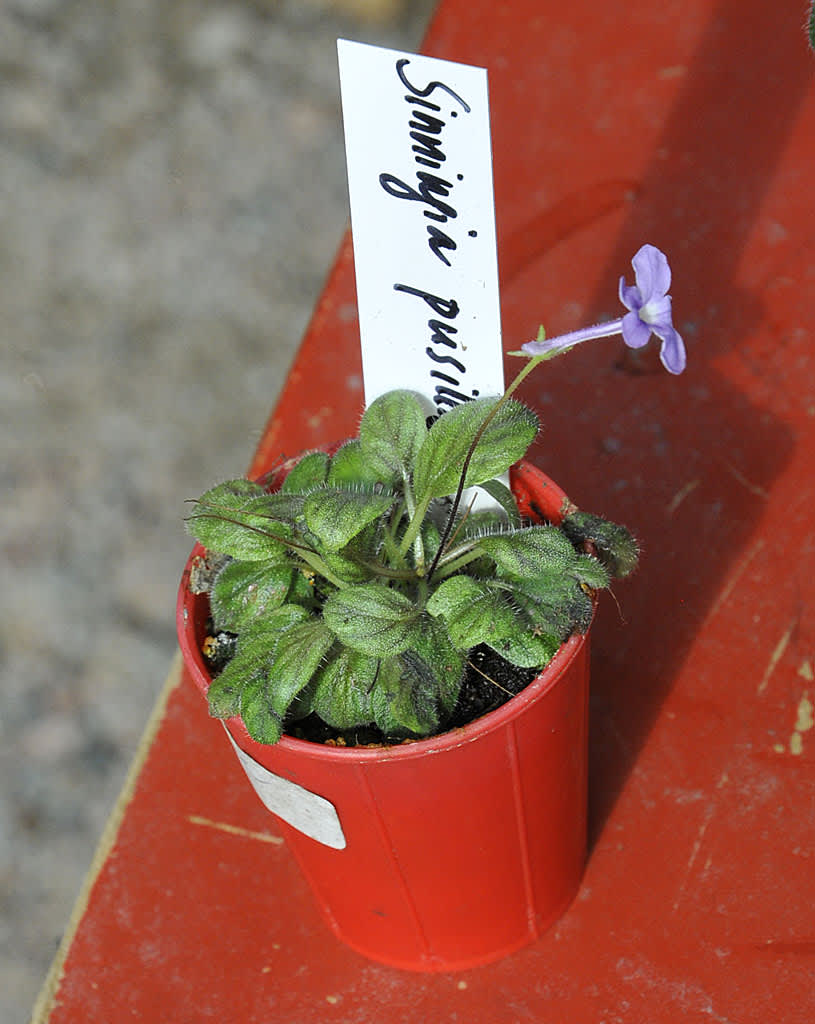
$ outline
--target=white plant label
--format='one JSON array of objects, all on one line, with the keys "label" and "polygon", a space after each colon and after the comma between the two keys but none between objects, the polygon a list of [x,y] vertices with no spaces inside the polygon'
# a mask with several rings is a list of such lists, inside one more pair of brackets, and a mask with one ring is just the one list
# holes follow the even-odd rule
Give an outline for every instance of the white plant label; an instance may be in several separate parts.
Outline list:
[{"label": "white plant label", "polygon": [[421,393],[438,413],[477,396],[499,395],[504,389],[487,81],[485,69],[339,39],[338,50],[366,405],[388,390],[402,387]]},{"label": "white plant label", "polygon": [[238,758],[250,782],[265,807],[300,832],[329,847],[340,850],[346,848],[346,841],[336,809],[330,801],[290,781],[271,772],[256,761],[239,747],[230,733],[226,730]]}]

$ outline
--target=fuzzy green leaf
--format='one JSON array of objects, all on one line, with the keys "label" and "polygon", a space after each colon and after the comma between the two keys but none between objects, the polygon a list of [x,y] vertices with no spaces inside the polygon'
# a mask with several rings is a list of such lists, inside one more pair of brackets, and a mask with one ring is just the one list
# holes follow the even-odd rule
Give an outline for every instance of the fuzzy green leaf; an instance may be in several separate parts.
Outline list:
[{"label": "fuzzy green leaf", "polygon": [[338,729],[348,729],[368,724],[373,721],[370,695],[379,673],[380,660],[344,647],[318,673],[310,707],[324,722]]},{"label": "fuzzy green leaf", "polygon": [[215,629],[239,633],[253,620],[280,606],[286,598],[292,582],[292,568],[288,566],[269,566],[264,562],[246,562],[232,560],[217,575],[210,594],[210,601]]},{"label": "fuzzy green leaf", "polygon": [[510,529],[502,512],[496,509],[479,509],[463,516],[459,516],[453,531],[457,542],[473,538],[496,534],[506,534]]},{"label": "fuzzy green leaf", "polygon": [[391,658],[382,662],[379,675],[371,693],[371,700],[375,722],[386,735],[426,735],[438,728],[439,720],[437,695],[438,683],[428,665],[412,651],[405,651],[398,657]]},{"label": "fuzzy green leaf", "polygon": [[259,743],[274,744],[280,740],[283,730],[283,718],[273,707],[268,694],[268,680],[262,676],[251,679],[244,688],[241,697],[240,713],[249,735]]},{"label": "fuzzy green leaf", "polygon": [[264,496],[262,502],[257,503],[263,507],[258,509],[268,516],[270,520],[287,524],[296,532],[303,532],[303,512],[305,501],[305,495],[282,492],[275,492]]},{"label": "fuzzy green leaf", "polygon": [[293,493],[303,493],[326,482],[330,458],[325,452],[314,451],[304,455],[289,472],[280,488],[280,494]]},{"label": "fuzzy green leaf", "polygon": [[323,610],[324,620],[344,644],[361,653],[383,658],[402,653],[414,640],[418,632],[419,611],[410,600],[399,592],[377,583],[366,583],[347,587],[330,595],[326,601]]},{"label": "fuzzy green leaf", "polygon": [[443,582],[428,603],[428,612],[443,616],[454,644],[466,650],[484,642],[518,667],[537,667],[546,663],[559,645],[560,639],[552,635],[551,631],[539,628],[526,612],[522,604],[514,601],[512,588],[508,585],[458,575]]},{"label": "fuzzy green leaf", "polygon": [[529,598],[538,608],[531,615],[533,624],[563,639],[576,629],[584,631],[590,621],[592,612],[591,596],[585,592],[606,587],[609,581],[605,568],[594,558],[576,552],[571,543],[557,528],[550,526],[534,526],[512,534],[483,537],[479,544],[495,562],[500,576],[505,584],[512,580],[512,600],[517,604],[520,595],[526,597],[521,603],[527,608]]},{"label": "fuzzy green leaf", "polygon": [[549,662],[560,646],[561,641],[555,636],[539,632],[527,631],[512,636],[493,640],[488,645],[510,663],[523,668],[542,668]]},{"label": "fuzzy green leaf", "polygon": [[609,573],[599,560],[589,555],[579,555],[574,566],[574,574],[578,581],[593,590],[603,589],[609,585]]},{"label": "fuzzy green leaf", "polygon": [[429,563],[435,556],[441,542],[441,536],[438,528],[431,518],[426,518],[422,526],[421,531],[422,541],[426,563]]},{"label": "fuzzy green leaf", "polygon": [[211,502],[217,504],[223,501],[230,501],[234,498],[250,498],[260,496],[266,493],[263,487],[259,484],[244,478],[236,478],[216,485],[208,490],[195,504],[201,504],[205,502]]},{"label": "fuzzy green leaf", "polygon": [[[431,427],[416,457],[414,484],[417,501],[422,502],[433,497],[442,497],[456,492],[465,460],[473,438],[499,400],[493,397],[460,404],[442,415]],[[538,419],[532,411],[514,400],[509,400],[501,406],[485,430],[472,456],[465,480],[465,486],[473,486],[501,475],[525,454],[538,430]]]},{"label": "fuzzy green leaf", "polygon": [[550,526],[533,526],[516,532],[484,537],[479,541],[479,545],[496,563],[505,574],[517,579],[536,578],[542,573],[567,571],[576,562],[577,556],[571,543],[557,528]]},{"label": "fuzzy green leaf", "polygon": [[455,647],[443,619],[425,615],[422,620],[422,628],[412,647],[412,651],[425,662],[435,677],[435,691],[440,705],[447,714],[451,713],[458,699],[465,668],[465,658],[462,652]]},{"label": "fuzzy green leaf", "polygon": [[636,540],[624,526],[607,521],[598,516],[580,511],[565,516],[561,528],[575,546],[591,544],[597,552],[597,557],[607,569],[612,577],[623,578],[632,572],[637,565],[639,553]]},{"label": "fuzzy green leaf", "polygon": [[283,721],[292,703],[309,682],[334,642],[334,636],[321,620],[310,619],[296,623],[282,633],[275,646],[271,663],[265,676],[259,680],[254,680],[245,688],[241,698],[241,715],[252,738],[264,743],[274,743],[279,739]]},{"label": "fuzzy green leaf", "polygon": [[417,453],[427,435],[426,419],[427,414],[420,398],[416,393],[405,390],[396,390],[380,395],[366,410],[360,423],[359,438],[363,455],[368,462],[390,479],[409,478]]},{"label": "fuzzy green leaf", "polygon": [[244,688],[253,677],[260,674],[259,668],[253,671],[245,666],[241,669],[240,662],[236,667],[234,658],[225,667],[221,673],[212,680],[207,692],[208,709],[211,716],[220,719],[229,718],[239,714],[241,695]]},{"label": "fuzzy green leaf", "polygon": [[205,493],[196,503],[195,509],[187,521],[188,531],[209,550],[248,561],[268,560],[281,565],[286,561],[286,548],[280,541],[291,533],[287,525],[275,519],[270,509],[270,500],[273,496],[265,494],[260,486],[243,480],[235,480],[219,485]]},{"label": "fuzzy green leaf", "polygon": [[396,497],[389,493],[377,493],[362,489],[356,490],[325,486],[313,491],[306,497],[304,511],[307,526],[319,539],[326,550],[335,552],[344,547],[367,525],[384,514],[394,504]]},{"label": "fuzzy green leaf", "polygon": [[506,514],[509,526],[513,528],[521,528],[521,519],[516,502],[511,490],[499,480],[494,479],[482,482],[481,486],[500,506]]},{"label": "fuzzy green leaf", "polygon": [[322,557],[330,571],[346,583],[362,583],[372,580],[372,571],[352,558],[348,558],[341,554],[330,552],[325,552]]},{"label": "fuzzy green leaf", "polygon": [[267,670],[271,664],[277,644],[286,631],[309,619],[308,609],[287,602],[263,617],[252,621],[242,632],[239,638],[235,656],[226,669],[231,669],[236,663],[252,672],[258,667]]},{"label": "fuzzy green leaf", "polygon": [[461,650],[465,650],[496,637],[506,637],[522,628],[513,610],[504,597],[503,592],[488,581],[474,579],[468,576],[453,576],[442,582],[427,603],[427,611],[433,616],[443,616],[453,643]]},{"label": "fuzzy green leaf", "polygon": [[398,474],[394,472],[383,472],[374,467],[363,453],[359,439],[353,439],[342,445],[332,457],[326,483],[341,487],[349,485],[371,485],[379,484],[390,486],[398,480]]},{"label": "fuzzy green leaf", "polygon": [[242,693],[252,682],[265,677],[271,664],[275,648],[283,632],[308,618],[308,612],[303,608],[287,603],[263,618],[254,620],[244,629],[239,637],[234,657],[229,661],[220,674],[213,679],[207,694],[210,713],[213,717],[223,718],[238,714],[241,709]]},{"label": "fuzzy green leaf", "polygon": [[273,692],[272,701],[275,709],[283,716],[292,701],[316,672],[335,640],[333,632],[320,619],[310,619],[294,625],[283,633],[275,649],[274,658],[269,671],[270,688]]},{"label": "fuzzy green leaf", "polygon": [[511,589],[514,602],[525,611],[534,625],[548,634],[556,635],[562,642],[574,631],[585,632],[591,622],[594,606],[590,595],[573,575],[561,575],[554,572],[535,580],[517,580],[507,584]]}]

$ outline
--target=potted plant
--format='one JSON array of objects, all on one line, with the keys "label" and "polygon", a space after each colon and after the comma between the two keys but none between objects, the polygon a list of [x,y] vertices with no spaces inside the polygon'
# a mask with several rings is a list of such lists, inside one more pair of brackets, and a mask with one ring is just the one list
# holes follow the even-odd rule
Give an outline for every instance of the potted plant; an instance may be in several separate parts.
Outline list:
[{"label": "potted plant", "polygon": [[[636,566],[637,545],[626,529],[579,510],[549,478],[522,459],[539,429],[535,414],[510,396],[537,364],[585,340],[620,333],[632,348],[645,344],[653,331],[662,339],[662,361],[673,374],[684,369],[684,348],[671,323],[668,263],[660,250],[645,245],[633,259],[637,283],[619,290],[628,312],[621,320],[522,346],[530,360],[502,396],[466,402],[429,421],[423,399],[408,391],[388,392],[368,406],[357,438],[289,460],[260,481],[233,480],[210,489],[195,504],[186,524],[197,541],[179,590],[178,629],[186,664],[215,717],[223,719],[239,758],[266,806],[274,811],[331,927],[342,940],[375,959],[416,970],[458,969],[494,959],[536,938],[569,904],[579,884],[585,856],[588,666],[586,641],[598,591]],[[474,507],[468,492],[476,486],[490,501]]]}]

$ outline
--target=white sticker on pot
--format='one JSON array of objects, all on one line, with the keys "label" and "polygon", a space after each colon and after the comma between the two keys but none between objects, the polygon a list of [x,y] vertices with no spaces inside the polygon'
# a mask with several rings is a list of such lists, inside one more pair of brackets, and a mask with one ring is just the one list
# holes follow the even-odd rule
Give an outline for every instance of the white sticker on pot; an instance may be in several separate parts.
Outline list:
[{"label": "white sticker on pot", "polygon": [[388,389],[404,388],[420,392],[439,413],[477,396],[499,395],[504,389],[487,81],[486,69],[339,39],[338,50],[366,405]]},{"label": "white sticker on pot", "polygon": [[230,733],[226,730],[240,762],[249,780],[263,804],[272,812],[298,831],[327,846],[340,850],[346,848],[346,841],[336,809],[330,801],[292,782],[269,771],[239,747]]}]

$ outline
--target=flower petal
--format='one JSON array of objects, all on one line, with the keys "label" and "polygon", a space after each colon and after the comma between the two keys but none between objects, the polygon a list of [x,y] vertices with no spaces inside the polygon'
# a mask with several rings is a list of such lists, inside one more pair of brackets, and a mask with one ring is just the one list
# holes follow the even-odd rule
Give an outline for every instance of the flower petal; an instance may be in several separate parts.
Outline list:
[{"label": "flower petal", "polygon": [[672,374],[679,374],[684,371],[686,364],[686,352],[683,340],[679,333],[672,326],[654,325],[654,331],[661,340],[660,358],[664,367]]},{"label": "flower petal", "polygon": [[653,245],[645,244],[638,251],[632,259],[636,282],[642,297],[643,305],[654,299],[662,297],[667,293],[671,282],[671,273],[667,258],[664,253]]},{"label": "flower petal", "polygon": [[670,296],[666,295],[665,296],[654,298],[649,302],[641,307],[637,312],[641,320],[653,327],[660,325],[667,327],[672,327],[672,302]]},{"label": "flower petal", "polygon": [[621,328],[621,332],[626,345],[631,348],[637,349],[643,347],[649,340],[651,333],[651,329],[648,324],[643,322],[636,311],[631,311],[622,318]]},{"label": "flower petal", "polygon": [[642,306],[643,302],[640,292],[636,285],[628,286],[625,283],[625,278],[621,276],[619,282],[619,286],[618,290],[620,302],[629,310],[636,311]]}]

